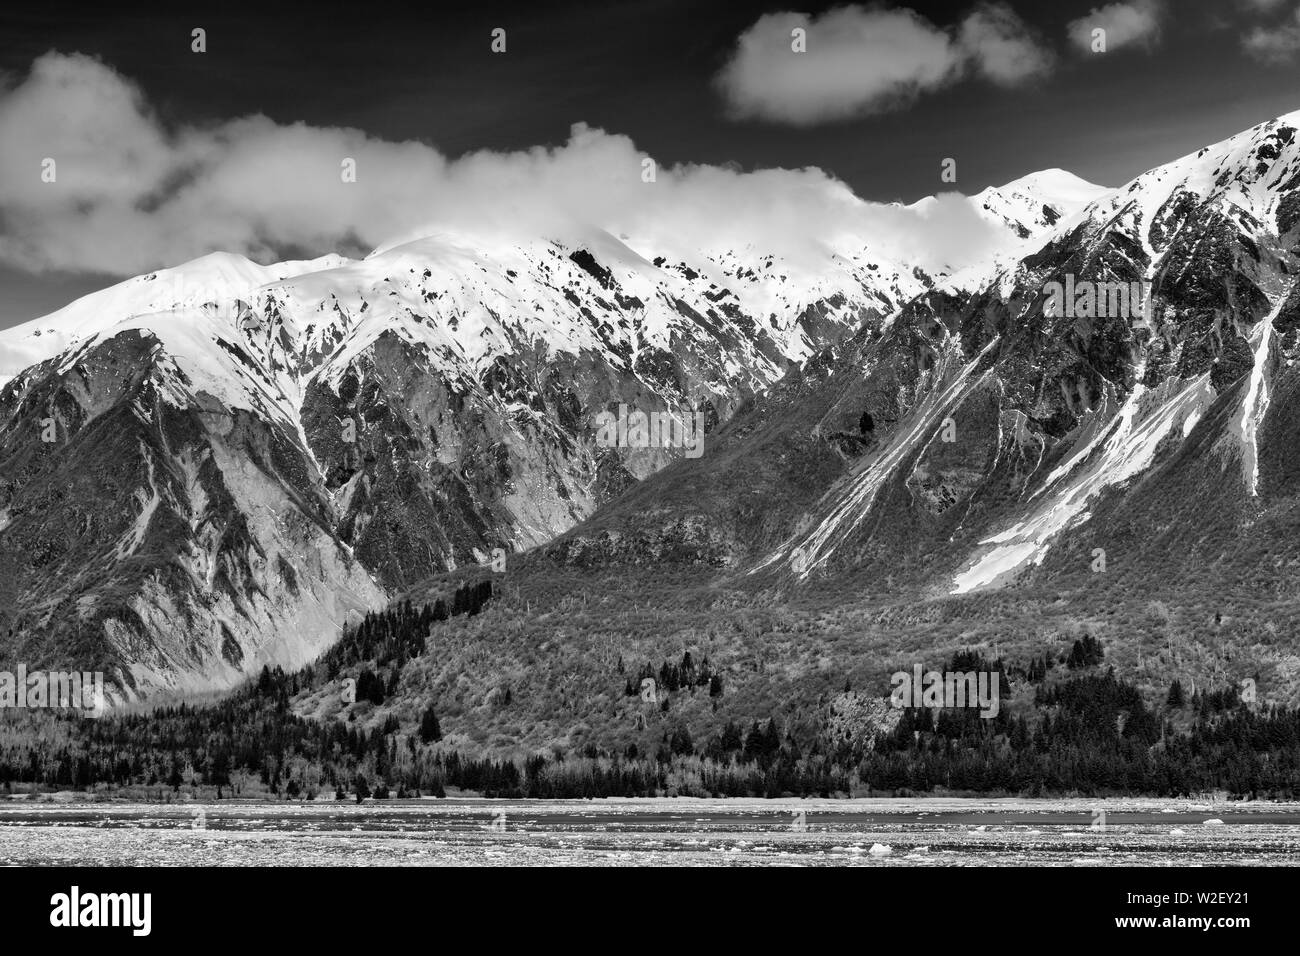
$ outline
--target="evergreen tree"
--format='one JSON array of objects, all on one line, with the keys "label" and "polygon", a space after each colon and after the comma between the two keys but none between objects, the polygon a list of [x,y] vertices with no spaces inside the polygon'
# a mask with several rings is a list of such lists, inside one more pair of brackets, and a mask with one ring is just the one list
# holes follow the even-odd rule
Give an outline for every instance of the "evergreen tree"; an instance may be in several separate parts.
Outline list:
[{"label": "evergreen tree", "polygon": [[442,740],[442,734],[437,716],[434,707],[431,705],[426,708],[422,716],[419,732],[421,739],[424,743],[432,743]]},{"label": "evergreen tree", "polygon": [[1179,680],[1175,679],[1170,686],[1166,702],[1170,708],[1180,708],[1184,707],[1186,702],[1184,690]]},{"label": "evergreen tree", "polygon": [[1098,640],[1090,635],[1085,634],[1083,638],[1075,641],[1072,646],[1066,661],[1068,668],[1074,669],[1101,664],[1104,658],[1103,648]]}]

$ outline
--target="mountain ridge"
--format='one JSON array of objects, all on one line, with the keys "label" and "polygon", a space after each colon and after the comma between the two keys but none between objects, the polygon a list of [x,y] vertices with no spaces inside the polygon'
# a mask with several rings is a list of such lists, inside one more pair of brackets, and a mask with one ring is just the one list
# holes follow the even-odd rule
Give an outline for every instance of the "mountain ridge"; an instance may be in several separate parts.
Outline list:
[{"label": "mountain ridge", "polygon": [[11,583],[0,631],[6,634],[5,656],[44,660],[86,656],[107,671],[122,698],[230,685],[263,665],[297,666],[324,648],[344,624],[430,574],[543,543],[681,454],[667,448],[599,448],[590,432],[595,413],[621,403],[648,413],[699,410],[710,429],[816,349],[881,320],[932,282],[918,271],[866,252],[823,247],[797,263],[751,249],[681,255],[644,253],[601,230],[578,230],[562,240],[476,241],[447,232],[381,247],[361,261],[332,255],[265,266],[222,252],[120,283],[0,335],[0,528],[0,566]]},{"label": "mountain ridge", "polygon": [[[801,580],[828,561],[847,570],[859,564],[864,542],[853,543],[900,465],[910,464],[911,502],[884,522],[896,526],[920,497],[937,518],[983,482],[983,466],[949,461],[934,482],[915,456],[936,453],[934,412],[992,402],[971,430],[995,472],[1036,440],[1055,444],[1093,410],[1093,398],[1007,406],[993,392],[1030,388],[1030,367],[1005,352],[1027,313],[1014,300],[1037,297],[1053,263],[1058,270],[1107,229],[1095,213],[1118,194],[1051,169],[969,199],[1013,236],[1014,264],[992,255],[983,276],[931,276],[871,253],[815,249],[816,270],[750,249],[674,257],[600,231],[523,244],[490,242],[467,246],[462,234],[432,235],[379,248],[362,261],[334,257],[262,267],[219,256],[198,260],[200,277],[235,278],[213,301],[202,288],[160,313],[147,282],[188,281],[185,267],[113,287],[131,315],[116,321],[92,300],[80,336],[50,337],[47,319],[0,334],[0,349],[46,361],[19,371],[0,391],[4,444],[53,417],[70,437],[95,419],[93,406],[69,381],[125,373],[109,352],[122,333],[136,332],[152,359],[149,391],[194,420],[181,437],[159,416],[129,416],[164,453],[143,456],[145,482],[113,491],[133,514],[129,526],[96,540],[95,556],[119,600],[91,602],[90,629],[118,630],[97,649],[105,661],[127,661],[122,648],[143,642],[161,665],[124,671],[127,698],[204,679],[205,660],[222,656],[246,670],[280,659],[257,631],[258,602],[299,607],[305,572],[327,590],[339,575],[354,581],[355,603],[327,611],[317,647],[354,615],[424,581],[505,552],[537,547],[561,560],[643,560],[642,552],[688,561],[708,551],[710,563],[767,578],[794,560]],[[28,487],[4,486],[0,559],[25,572],[28,605],[9,617],[10,648],[73,647],[87,625],[73,588],[33,601],[40,575],[30,565],[37,499],[56,493],[60,468],[36,467]],[[712,516],[630,511],[638,531],[592,549],[588,516],[603,527],[683,475],[703,500],[735,490],[714,468],[731,456],[740,474],[761,475],[786,462],[767,495],[789,495],[791,478],[802,482],[803,514],[768,516],[736,494],[725,529]],[[113,577],[158,513],[153,475],[187,473],[177,461],[214,462],[213,487],[166,498],[165,517],[191,529],[144,562],[156,576],[188,568],[190,584],[145,600]],[[704,411],[709,452],[694,464],[664,448],[602,448],[592,442],[593,413],[622,404],[647,412]],[[267,496],[288,504],[270,509],[337,556],[327,572],[302,567],[292,542],[257,516]],[[179,678],[159,628],[121,622],[151,619],[168,603],[183,608],[188,643],[202,647]],[[827,394],[793,448],[764,437],[762,418],[795,409],[808,385]],[[68,556],[86,541],[84,516],[55,532],[67,571],[87,565]],[[1088,358],[1082,340],[1051,360],[1116,375]],[[1125,270],[1108,245],[1097,258],[1106,279]],[[1004,424],[1032,431],[1006,457]],[[957,551],[939,546],[926,561],[960,562]],[[202,544],[197,528],[214,526],[224,533]],[[65,635],[52,642],[32,637],[34,627]],[[1128,390],[1132,369],[1107,387]],[[1112,322],[1103,334],[1132,340]]]}]

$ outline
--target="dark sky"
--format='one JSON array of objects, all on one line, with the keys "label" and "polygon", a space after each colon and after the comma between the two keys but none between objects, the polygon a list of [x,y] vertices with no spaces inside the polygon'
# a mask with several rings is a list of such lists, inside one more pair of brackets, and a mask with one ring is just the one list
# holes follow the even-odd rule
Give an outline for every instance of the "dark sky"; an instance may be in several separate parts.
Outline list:
[{"label": "dark sky", "polygon": [[[166,123],[193,124],[261,112],[280,122],[357,127],[385,140],[419,139],[452,156],[480,148],[511,149],[564,141],[577,120],[628,136],[661,162],[734,163],[743,168],[819,166],[847,182],[864,199],[909,201],[938,190],[941,158],[958,159],[958,188],[966,194],[1047,167],[1061,166],[1097,183],[1117,185],[1140,172],[1271,117],[1300,108],[1300,67],[1259,64],[1240,50],[1246,0],[1175,0],[1159,44],[1151,51],[1121,50],[1093,59],[1068,50],[1064,26],[1099,4],[1069,0],[1011,0],[1011,5],[1055,47],[1061,60],[1051,77],[1017,90],[968,81],[922,96],[905,109],[877,116],[804,128],[728,120],[711,83],[741,33],[763,12],[792,9],[816,13],[823,4],[643,0],[627,3],[538,3],[427,4],[400,13],[387,4],[310,5],[299,9],[268,3],[244,12],[219,3],[193,14],[169,6],[135,14],[119,3],[74,10],[56,3],[10,4],[0,16],[0,67],[10,85],[22,79],[34,58],[49,50],[93,54],[141,86]],[[31,276],[0,265],[0,327],[36,316],[110,280],[101,277]],[[941,27],[958,22],[972,3],[905,3]],[[487,34],[497,25],[508,29],[509,55],[490,55]],[[199,25],[208,31],[208,54],[190,55],[190,30]]]}]

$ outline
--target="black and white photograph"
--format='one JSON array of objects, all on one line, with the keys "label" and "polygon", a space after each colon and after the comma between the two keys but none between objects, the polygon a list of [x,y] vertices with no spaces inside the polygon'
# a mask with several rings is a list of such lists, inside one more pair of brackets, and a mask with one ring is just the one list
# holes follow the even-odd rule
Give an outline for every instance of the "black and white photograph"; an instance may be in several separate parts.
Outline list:
[{"label": "black and white photograph", "polygon": [[852,868],[854,886],[961,887],[990,867],[1022,881],[1025,903],[1086,879],[1090,918],[1112,938],[1168,927],[1227,941],[1258,925],[1243,872],[1300,864],[1300,0],[900,0],[847,2],[538,2],[411,5],[10,4],[0,15],[0,860],[16,885],[46,879],[27,923],[133,940],[186,915],[163,898],[175,867],[257,882],[293,867],[322,892],[357,867],[389,880],[396,868]]}]

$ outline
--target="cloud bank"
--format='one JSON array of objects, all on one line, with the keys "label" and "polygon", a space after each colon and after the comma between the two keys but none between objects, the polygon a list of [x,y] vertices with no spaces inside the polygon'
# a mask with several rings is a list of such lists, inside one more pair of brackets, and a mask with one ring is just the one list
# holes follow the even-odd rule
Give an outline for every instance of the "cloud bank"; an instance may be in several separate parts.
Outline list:
[{"label": "cloud bank", "polygon": [[[0,261],[31,271],[60,270],[132,275],[218,251],[238,252],[263,263],[294,256],[372,249],[399,238],[443,229],[533,239],[579,225],[706,249],[749,243],[792,257],[843,239],[930,269],[961,266],[1006,240],[955,193],[921,210],[864,202],[846,185],[816,168],[745,171],[704,165],[659,167],[653,183],[643,181],[645,155],[626,137],[575,124],[566,143],[511,152],[478,152],[450,160],[425,143],[383,141],[355,129],[280,124],[258,115],[207,126],[164,127],[136,85],[90,56],[51,53],[39,58],[24,81],[0,91]],[[993,18],[973,27],[988,54],[986,68],[994,78],[1006,67],[1007,22]],[[356,182],[342,182],[342,162],[349,158],[356,162]],[[44,159],[55,159],[55,182],[41,181]]]},{"label": "cloud bank", "polygon": [[[1025,23],[1005,3],[985,3],[976,8],[954,29],[942,29],[909,9],[851,6],[837,8],[818,16],[789,12],[766,14],[739,36],[734,53],[714,80],[732,117],[804,126],[882,112],[902,107],[919,95],[948,85],[975,74],[1000,85],[1013,86],[1050,71],[1053,54],[1034,37]],[[803,31],[804,49],[797,52],[797,31]]]}]

